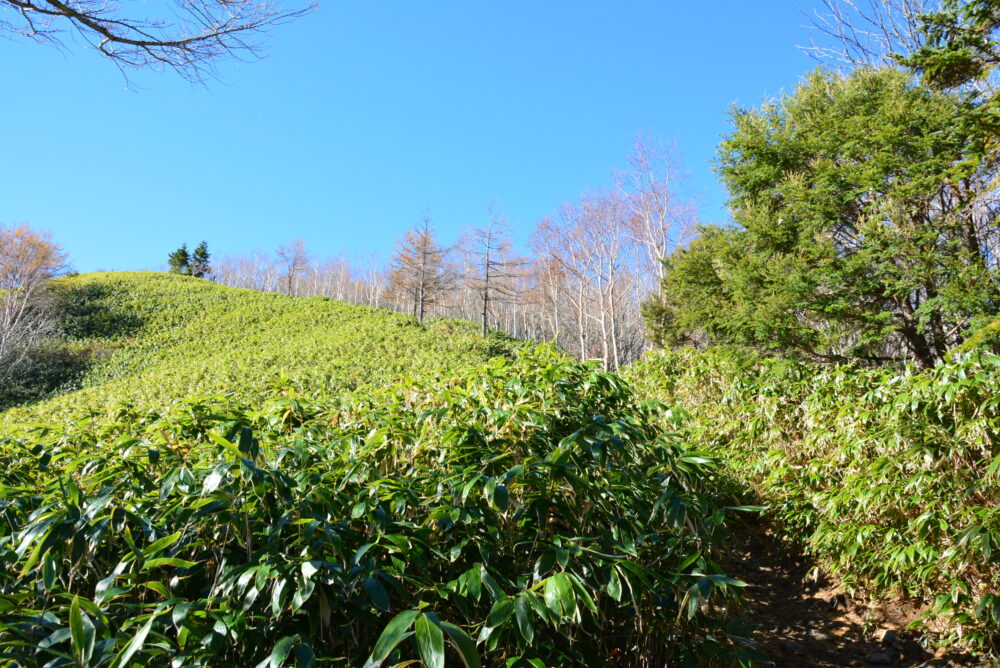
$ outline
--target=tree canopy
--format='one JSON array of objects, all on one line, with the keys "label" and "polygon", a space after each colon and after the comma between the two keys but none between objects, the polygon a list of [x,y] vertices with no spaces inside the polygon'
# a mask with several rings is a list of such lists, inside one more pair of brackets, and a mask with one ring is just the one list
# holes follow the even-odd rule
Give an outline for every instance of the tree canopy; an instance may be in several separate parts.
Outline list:
[{"label": "tree canopy", "polygon": [[963,121],[973,103],[967,98],[914,85],[906,71],[864,69],[846,77],[821,70],[812,73],[791,95],[757,109],[737,109],[732,113],[733,131],[721,144],[718,168],[730,192],[735,228],[703,227],[699,239],[670,259],[662,299],[646,306],[647,321],[659,342],[668,344],[691,340],[744,344],[821,359],[910,357],[927,366],[942,358],[960,339],[974,317],[997,310],[995,213],[976,198],[993,174],[981,161],[980,138]]}]

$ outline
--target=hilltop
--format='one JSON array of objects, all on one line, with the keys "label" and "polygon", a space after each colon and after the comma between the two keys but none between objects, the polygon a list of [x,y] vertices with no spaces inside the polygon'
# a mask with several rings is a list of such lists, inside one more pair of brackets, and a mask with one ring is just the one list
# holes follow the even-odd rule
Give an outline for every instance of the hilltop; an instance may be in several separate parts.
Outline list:
[{"label": "hilltop", "polygon": [[66,309],[65,327],[70,346],[87,351],[89,357],[82,373],[68,386],[80,388],[39,404],[8,412],[8,421],[86,408],[100,410],[123,402],[150,409],[189,395],[226,395],[248,400],[258,399],[283,386],[293,386],[315,396],[342,393],[367,383],[383,384],[403,377],[452,370],[500,354],[511,355],[515,342],[499,335],[483,340],[472,323],[441,319],[421,328],[414,318],[384,310],[338,302],[322,297],[298,298],[220,286],[204,279],[154,272],[115,272],[78,275],[54,281]]}]

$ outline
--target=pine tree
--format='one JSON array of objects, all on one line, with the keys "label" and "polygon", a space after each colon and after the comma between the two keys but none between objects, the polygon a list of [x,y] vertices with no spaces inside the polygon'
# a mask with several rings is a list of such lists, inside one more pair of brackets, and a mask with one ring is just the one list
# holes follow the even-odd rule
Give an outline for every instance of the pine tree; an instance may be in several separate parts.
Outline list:
[{"label": "pine tree", "polygon": [[185,275],[190,275],[191,271],[191,259],[185,243],[179,248],[168,256],[168,263],[170,267],[170,273],[175,273]]},{"label": "pine tree", "polygon": [[211,256],[207,246],[207,242],[203,241],[196,247],[191,257],[189,274],[193,276],[199,278],[207,277],[211,272],[210,258]]}]

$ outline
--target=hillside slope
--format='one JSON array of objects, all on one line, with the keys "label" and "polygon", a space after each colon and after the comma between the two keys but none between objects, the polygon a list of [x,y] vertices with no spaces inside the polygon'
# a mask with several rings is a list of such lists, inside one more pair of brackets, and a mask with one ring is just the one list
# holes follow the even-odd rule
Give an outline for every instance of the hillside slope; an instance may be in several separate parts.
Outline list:
[{"label": "hillside slope", "polygon": [[72,305],[68,332],[105,355],[82,379],[83,388],[8,411],[0,419],[0,658],[13,665],[166,666],[392,665],[417,658],[428,666],[530,665],[727,663],[753,656],[742,637],[731,633],[715,601],[729,602],[735,583],[716,563],[725,542],[726,502],[716,460],[694,451],[661,425],[665,407],[639,401],[619,377],[570,360],[550,348],[476,338],[474,325],[444,320],[424,328],[405,316],[316,299],[298,299],[223,288],[202,281],[157,273],[78,276],[61,284]]},{"label": "hillside slope", "polygon": [[148,409],[188,395],[225,394],[249,400],[262,397],[277,385],[291,385],[315,396],[351,390],[364,383],[384,383],[410,375],[449,370],[481,362],[496,354],[510,354],[514,344],[500,339],[480,339],[471,323],[443,320],[422,328],[411,316],[314,297],[303,299],[220,286],[202,279],[147,271],[80,275],[57,282],[69,310],[68,336],[89,345],[97,352],[90,368],[78,382],[83,388],[35,406],[9,411],[8,421],[86,408],[98,410],[124,402]]}]

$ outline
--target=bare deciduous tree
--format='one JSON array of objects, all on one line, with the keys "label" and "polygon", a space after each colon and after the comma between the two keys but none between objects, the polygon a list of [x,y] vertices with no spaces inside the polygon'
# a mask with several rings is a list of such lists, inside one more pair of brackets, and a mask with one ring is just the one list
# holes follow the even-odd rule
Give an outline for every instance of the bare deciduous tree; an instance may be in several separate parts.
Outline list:
[{"label": "bare deciduous tree", "polygon": [[36,232],[26,226],[8,227],[0,225],[0,378],[10,375],[22,364],[35,345],[57,331],[58,323],[46,284],[48,280],[67,270],[67,256],[48,234]]},{"label": "bare deciduous tree", "polygon": [[486,337],[489,327],[490,308],[494,301],[513,298],[516,291],[511,282],[518,274],[518,270],[524,263],[520,260],[511,256],[511,246],[507,220],[491,207],[489,213],[489,221],[485,227],[473,228],[467,232],[460,245],[468,259],[467,264],[468,269],[464,276],[466,285],[474,292],[481,305],[479,313],[482,337]]},{"label": "bare deciduous tree", "polygon": [[657,286],[661,285],[665,259],[677,248],[684,244],[693,231],[697,222],[698,212],[696,201],[687,193],[685,184],[687,178],[673,147],[668,147],[647,138],[637,137],[628,162],[628,170],[616,176],[616,185],[627,210],[626,231],[632,241],[642,249],[643,269],[655,277]]},{"label": "bare deciduous tree", "polygon": [[215,64],[226,56],[244,59],[259,56],[262,38],[268,29],[307,13],[316,7],[316,2],[297,9],[284,10],[272,0],[180,0],[158,3],[158,7],[126,13],[114,0],[0,0],[0,31],[64,48],[70,35],[75,34],[117,65],[124,73],[131,69],[153,67],[172,69],[188,80],[199,81],[213,73]]},{"label": "bare deciduous tree", "polygon": [[284,293],[291,296],[298,296],[298,282],[300,275],[309,267],[309,259],[304,240],[294,239],[289,243],[278,247],[275,251],[283,271]]},{"label": "bare deciduous tree", "polygon": [[876,67],[895,63],[894,55],[911,53],[923,44],[921,15],[941,10],[942,0],[823,0],[824,9],[808,14],[814,36],[808,45],[800,48],[822,62],[841,67]]}]

